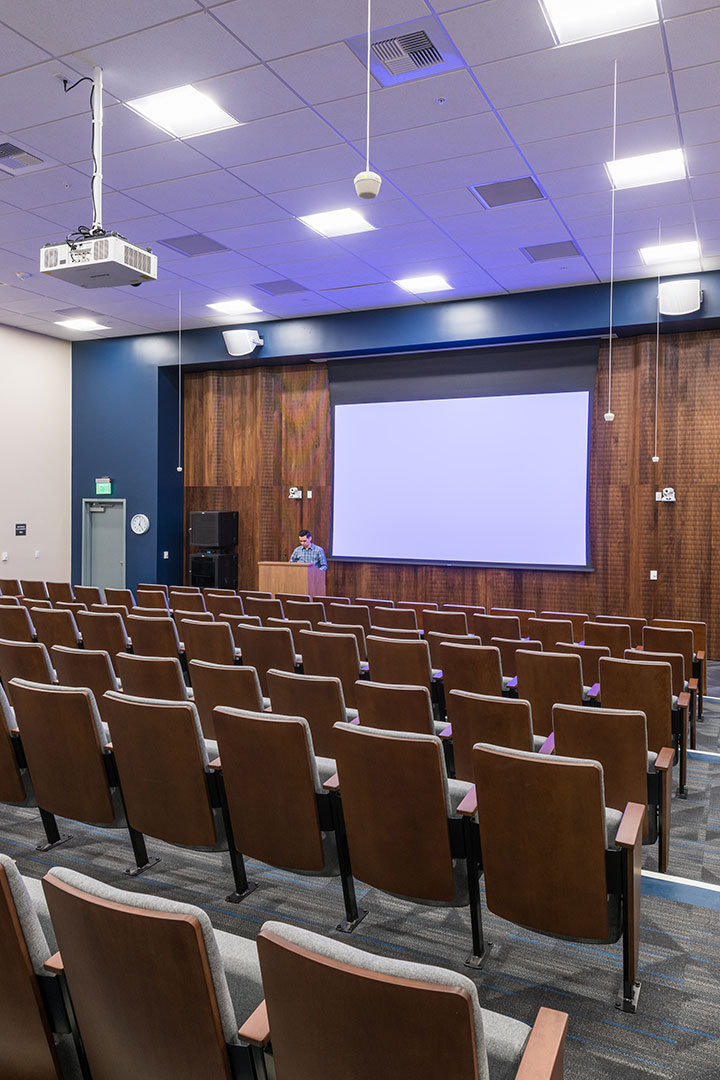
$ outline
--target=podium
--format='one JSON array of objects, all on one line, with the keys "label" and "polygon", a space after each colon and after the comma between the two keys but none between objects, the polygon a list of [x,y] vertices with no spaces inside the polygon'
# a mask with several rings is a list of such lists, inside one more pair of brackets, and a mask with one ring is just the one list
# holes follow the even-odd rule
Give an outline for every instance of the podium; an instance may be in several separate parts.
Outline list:
[{"label": "podium", "polygon": [[324,595],[326,590],[326,572],[308,563],[271,562],[258,562],[258,590],[273,593],[291,593],[306,594],[312,597],[316,595]]}]

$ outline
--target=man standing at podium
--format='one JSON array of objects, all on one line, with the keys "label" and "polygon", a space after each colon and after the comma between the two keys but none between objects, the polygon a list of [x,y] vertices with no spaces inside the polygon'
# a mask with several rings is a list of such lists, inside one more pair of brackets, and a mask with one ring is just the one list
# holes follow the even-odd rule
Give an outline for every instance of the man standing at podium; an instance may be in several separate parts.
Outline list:
[{"label": "man standing at podium", "polygon": [[327,571],[327,562],[324,550],[317,545],[313,544],[311,534],[308,530],[304,529],[299,531],[299,546],[295,548],[290,557],[290,562],[297,563],[306,563],[311,564],[323,571]]}]

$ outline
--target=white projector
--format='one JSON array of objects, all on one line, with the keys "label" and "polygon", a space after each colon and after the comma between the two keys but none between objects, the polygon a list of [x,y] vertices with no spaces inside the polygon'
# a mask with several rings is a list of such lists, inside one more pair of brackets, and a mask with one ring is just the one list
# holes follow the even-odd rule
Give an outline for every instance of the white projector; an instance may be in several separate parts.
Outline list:
[{"label": "white projector", "polygon": [[98,237],[91,237],[72,243],[47,244],[41,249],[40,264],[41,272],[86,288],[138,285],[143,282],[157,279],[157,257],[148,250],[132,244],[116,233]]}]

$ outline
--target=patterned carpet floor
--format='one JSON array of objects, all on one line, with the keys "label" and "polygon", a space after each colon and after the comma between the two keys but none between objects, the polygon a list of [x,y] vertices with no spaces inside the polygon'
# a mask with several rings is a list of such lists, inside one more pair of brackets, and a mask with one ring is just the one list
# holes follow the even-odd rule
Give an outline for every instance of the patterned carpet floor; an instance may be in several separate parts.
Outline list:
[{"label": "patterned carpet floor", "polygon": [[[570,1017],[565,1076],[569,1080],[633,1080],[652,1076],[669,1080],[717,1080],[720,1073],[720,911],[647,895],[642,900],[640,956],[642,991],[637,1014],[618,1013],[613,1004],[622,976],[621,945],[605,946],[563,942],[529,933],[483,911],[486,937],[494,947],[483,971],[471,971],[462,965],[471,948],[468,911],[425,908],[396,900],[358,884],[358,900],[370,913],[349,940],[357,947],[386,955],[442,965],[472,975],[483,1006],[531,1023],[541,1005],[567,1010]],[[36,810],[0,806],[0,850],[16,858],[22,873],[39,878],[51,865],[64,865],[133,891],[151,892],[204,907],[215,926],[252,939],[265,920],[277,918],[336,936],[335,925],[343,913],[340,884],[317,878],[302,878],[248,861],[248,874],[260,887],[241,904],[233,905],[224,900],[232,885],[227,856],[195,853],[147,839],[149,854],[161,856],[161,862],[140,878],[128,878],[124,872],[133,860],[127,834],[61,821],[61,831],[72,833],[72,841],[45,854],[34,850],[43,835]],[[693,762],[689,769],[687,802],[673,799],[670,874],[720,884],[720,764]],[[707,701],[705,722],[699,726],[698,748],[718,752],[720,737],[720,692],[717,701]],[[644,854],[644,867],[656,870],[656,857],[653,849]],[[720,665],[713,665],[713,689],[720,690],[715,681]]]}]

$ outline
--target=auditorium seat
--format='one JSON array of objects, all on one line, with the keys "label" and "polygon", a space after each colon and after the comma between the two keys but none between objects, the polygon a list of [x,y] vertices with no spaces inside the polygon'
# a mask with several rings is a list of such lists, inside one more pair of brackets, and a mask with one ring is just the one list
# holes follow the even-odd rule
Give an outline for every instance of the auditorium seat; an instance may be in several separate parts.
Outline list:
[{"label": "auditorium seat", "polygon": [[[47,850],[72,838],[60,834],[55,817],[111,828],[128,828],[114,760],[93,694],[86,688],[47,686],[15,678],[11,683],[15,715],[26,760],[47,841],[39,850]],[[148,858],[142,837],[129,830],[138,872],[149,867]]]},{"label": "auditorium seat", "polygon": [[185,656],[188,661],[194,659],[219,664],[231,664],[239,661],[239,656],[229,624],[225,622],[206,622],[186,618],[181,621],[179,632],[184,645]]},{"label": "auditorium seat", "polygon": [[319,632],[328,633],[349,633],[356,637],[361,662],[362,661],[367,661],[367,656],[366,635],[364,627],[358,624],[342,623],[320,622],[315,629]]},{"label": "auditorium seat", "polygon": [[521,649],[528,651],[543,651],[542,642],[535,640],[493,637],[486,643],[499,648],[501,659],[501,664],[504,676],[511,679],[517,675],[516,656],[517,651]]},{"label": "auditorium seat", "polygon": [[182,638],[182,633],[181,624],[184,619],[188,619],[197,622],[216,622],[214,614],[209,611],[192,611],[176,608],[172,610],[172,617],[175,623],[180,637]]},{"label": "auditorium seat", "polygon": [[367,639],[369,671],[370,679],[375,682],[419,686],[425,686],[431,692],[434,701],[438,701],[437,679],[439,672],[431,668],[429,647],[426,641],[405,641],[397,639],[384,639],[371,634]]},{"label": "auditorium seat", "polygon": [[53,605],[56,609],[69,610],[75,613],[81,610],[88,610],[88,606],[84,601],[58,601]]},{"label": "auditorium seat", "polygon": [[169,592],[169,606],[171,610],[181,609],[186,612],[192,612],[205,613],[207,609],[204,598],[200,592],[179,591],[172,589]]},{"label": "auditorium seat", "polygon": [[107,605],[122,605],[129,611],[136,606],[136,600],[131,590],[118,588],[105,588],[105,600]]},{"label": "auditorium seat", "polygon": [[244,602],[246,598],[272,599],[272,593],[268,592],[258,591],[238,590],[237,596],[238,594]]},{"label": "auditorium seat", "polygon": [[84,643],[85,648],[105,651],[110,655],[111,662],[115,667],[115,657],[117,653],[130,650],[131,639],[128,635],[122,616],[116,612],[106,613],[92,612],[79,612],[75,618]]},{"label": "auditorium seat", "polygon": [[108,614],[112,613],[116,613],[120,615],[127,634],[128,629],[127,625],[128,609],[124,604],[117,604],[108,603],[104,604],[91,604],[90,611]]},{"label": "auditorium seat", "polygon": [[56,681],[46,647],[41,643],[14,642],[0,639],[0,679],[5,689],[10,702],[14,707],[14,701],[11,681],[16,678],[23,679],[36,683],[51,685]]},{"label": "auditorium seat", "polygon": [[529,631],[528,624],[528,619],[536,617],[536,611],[529,609],[520,609],[500,607],[490,607],[489,614],[502,617],[517,617],[520,621],[521,632],[523,637],[532,637]]},{"label": "auditorium seat", "polygon": [[[248,664],[257,670],[263,694],[269,696],[267,672],[270,668],[293,672],[303,660],[296,651],[297,645],[289,628],[237,626],[236,635],[241,651],[243,664]],[[308,631],[300,631],[301,635]]]},{"label": "auditorium seat", "polygon": [[438,611],[438,604],[431,602],[407,601],[398,601],[395,606],[399,609],[411,609],[415,611],[419,628],[424,629],[422,617],[422,611],[427,610]]},{"label": "auditorium seat", "polygon": [[217,618],[223,615],[241,616],[245,614],[242,598],[236,595],[223,594],[219,594],[207,592],[205,595],[205,602],[208,613],[209,611]]},{"label": "auditorium seat", "polygon": [[423,614],[423,627],[426,634],[430,632],[441,632],[456,635],[463,635],[468,633],[468,623],[466,613],[459,611],[442,611],[426,610]]},{"label": "auditorium seat", "polygon": [[8,596],[0,595],[0,606],[10,606],[15,607],[20,606],[19,602],[19,598],[15,596]]},{"label": "auditorium seat", "polygon": [[314,752],[322,757],[334,758],[333,727],[336,722],[345,722],[358,716],[357,710],[346,708],[341,680],[337,677],[313,675],[270,669],[267,673],[267,682],[272,712],[279,715],[302,716],[309,724]]},{"label": "auditorium seat", "polygon": [[165,619],[171,616],[170,611],[165,606],[155,607],[146,607],[137,605],[129,611],[129,614],[149,618]]},{"label": "auditorium seat", "polygon": [[[392,1077],[396,1080],[437,1080],[441,1077],[479,1077],[494,1080],[562,1080],[564,1043],[568,1021],[568,1014],[541,1007],[532,1028],[522,1022],[480,1008],[477,988],[471,980],[454,971],[410,961],[382,957],[286,923],[266,921],[257,938],[268,1024],[257,1022],[241,1027],[240,1035],[260,1046],[269,1039],[278,1077],[314,1077],[320,1059],[324,1076],[340,1078]],[[296,994],[297,985],[305,987],[302,995]]]},{"label": "auditorium seat", "polygon": [[379,598],[357,597],[355,599],[355,606],[366,606],[369,610],[371,618],[375,608],[380,607],[394,607],[394,600],[389,598],[385,599]]},{"label": "auditorium seat", "polygon": [[481,640],[477,635],[471,634],[452,634],[439,631],[429,631],[424,634],[424,639],[428,644],[430,652],[431,666],[435,669],[441,669],[440,656],[440,645],[445,642],[464,645],[481,646]]},{"label": "auditorium seat", "polygon": [[46,874],[43,884],[60,951],[51,961],[53,969],[64,972],[91,1074],[109,1080],[127,1080],[129,1076],[168,1080],[191,1077],[213,1080],[253,1076],[252,1051],[238,1039],[238,1025],[253,1013],[263,997],[255,944],[233,934],[214,930],[204,910],[168,899],[121,890],[68,869],[55,867]]},{"label": "auditorium seat", "polygon": [[474,779],[472,756],[473,745],[480,742],[531,752],[539,750],[545,741],[543,737],[536,737],[533,729],[531,704],[525,700],[494,695],[483,695],[460,690],[452,690],[447,696],[447,716],[451,731],[454,759],[455,774],[458,779],[472,783]]},{"label": "auditorium seat", "polygon": [[446,725],[434,722],[431,695],[427,687],[411,685],[389,684],[359,679],[356,683],[356,698],[359,722],[365,727],[388,731],[398,731],[414,733],[437,734]]},{"label": "auditorium seat", "polygon": [[380,626],[372,625],[371,632],[375,637],[388,638],[396,640],[421,640],[423,636],[421,631],[416,629],[392,629]]},{"label": "auditorium seat", "polygon": [[308,603],[312,602],[312,598],[308,594],[304,594],[280,592],[276,592],[273,598],[280,600],[284,605],[286,601],[300,602],[304,602]]},{"label": "auditorium seat", "polygon": [[337,775],[325,785],[328,790],[339,790],[353,876],[374,888],[416,903],[469,908],[472,936],[472,952],[465,963],[478,968],[484,958],[480,904],[478,851],[468,824],[457,813],[458,804],[472,788],[470,784],[448,779],[441,740],[433,735],[383,731],[351,724],[337,724],[335,730]]},{"label": "auditorium seat", "polygon": [[603,768],[606,805],[622,812],[629,801],[646,806],[643,822],[643,845],[658,843],[658,868],[661,873],[667,872],[668,865],[672,782],[673,747],[667,745],[658,753],[648,751],[646,714],[638,711],[556,705],[553,709],[553,742],[555,754],[566,757],[590,759],[600,762]]},{"label": "auditorium seat", "polygon": [[52,602],[48,599],[36,599],[23,595],[18,598],[20,604],[29,610],[33,608],[39,608],[52,609]]},{"label": "auditorium seat", "polygon": [[648,652],[642,648],[625,650],[624,659],[649,662],[666,662],[670,664],[672,671],[672,681],[673,709],[688,708],[688,720],[690,748],[695,750],[696,742],[696,729],[695,698],[691,691],[697,688],[697,679],[691,679],[689,685],[685,678],[685,661],[682,653]]},{"label": "auditorium seat", "polygon": [[[20,583],[22,594],[29,599],[42,600],[46,600],[50,599],[47,587],[44,581],[30,580],[21,580]],[[68,596],[62,597],[65,599],[72,599],[72,593]]]},{"label": "auditorium seat", "polygon": [[280,600],[269,598],[243,597],[243,604],[246,615],[256,615],[260,616],[262,624],[265,625],[265,621],[268,617],[283,618],[284,614],[283,606]]},{"label": "auditorium seat", "polygon": [[73,585],[73,593],[76,601],[82,602],[89,606],[94,603],[103,604],[103,598],[100,588],[93,586]]},{"label": "auditorium seat", "polygon": [[136,592],[137,601],[139,606],[154,608],[169,609],[168,593],[159,589],[144,589],[139,586]]},{"label": "auditorium seat", "polygon": [[300,631],[298,645],[303,655],[303,670],[305,674],[328,676],[334,676],[340,679],[346,703],[350,708],[356,708],[355,683],[360,676],[367,675],[368,664],[361,660],[356,636],[352,633],[343,633],[312,631]]},{"label": "auditorium seat", "polygon": [[505,749],[482,743],[473,748],[475,794],[462,805],[461,812],[477,809],[487,908],[503,919],[536,933],[593,943],[613,943],[623,937],[623,981],[617,1007],[635,1013],[640,986],[638,980],[641,839],[645,804],[629,802],[622,813],[605,806],[602,766],[597,762]]},{"label": "auditorium seat", "polygon": [[26,763],[22,753],[21,745],[12,707],[3,686],[0,684],[0,803],[9,803],[17,805],[36,805],[31,783]]},{"label": "auditorium seat", "polygon": [[470,632],[480,637],[482,644],[488,645],[493,637],[500,637],[506,639],[514,639],[521,640],[523,636],[521,630],[520,620],[517,615],[509,616],[502,616],[490,614],[472,614],[470,621]]},{"label": "auditorium seat", "polygon": [[612,624],[589,621],[584,624],[583,635],[584,645],[606,646],[610,649],[611,657],[618,659],[622,658],[625,650],[631,647],[631,629],[629,624]]},{"label": "auditorium seat", "polygon": [[699,684],[697,677],[693,677],[696,660],[694,634],[691,629],[672,628],[650,625],[643,629],[642,651],[682,654],[683,658],[686,683],[682,688],[690,693],[689,716],[692,748],[695,748],[695,718]]},{"label": "auditorium seat", "polygon": [[556,641],[574,642],[573,624],[569,619],[565,620],[556,619],[532,618],[527,619],[527,631],[530,639],[541,641],[544,651],[553,651]]},{"label": "auditorium seat", "polygon": [[32,617],[37,639],[49,649],[54,645],[61,645],[78,648],[81,640],[73,613],[66,610],[55,610],[35,609],[32,613]]},{"label": "auditorium seat", "polygon": [[18,604],[17,606],[4,605],[0,606],[0,638],[8,641],[31,642],[35,641],[35,630],[30,613],[25,606]]},{"label": "auditorium seat", "polygon": [[7,596],[18,596],[22,595],[22,588],[18,579],[0,579],[0,594]]},{"label": "auditorium seat", "polygon": [[57,675],[58,684],[62,686],[84,687],[92,691],[102,718],[103,715],[103,696],[106,691],[121,689],[108,653],[103,650],[80,649],[73,647],[53,646],[50,652],[50,658]]},{"label": "auditorium seat", "polygon": [[[358,909],[341,819],[336,810],[336,797],[324,791],[321,784],[335,773],[335,760],[315,755],[308,722],[299,716],[237,710],[220,707],[214,712],[219,754],[232,838],[236,852],[294,873],[340,878],[345,904],[345,918],[340,927],[350,933],[366,913]],[[272,812],[268,812],[268,780],[271,776],[274,796]]]},{"label": "auditorium seat", "polygon": [[443,603],[441,611],[462,611],[465,613],[468,620],[468,624],[470,624],[470,619],[473,614],[485,614],[486,610],[484,606],[479,604],[475,605],[469,605],[449,603]]},{"label": "auditorium seat", "polygon": [[580,657],[572,654],[518,650],[516,654],[517,674],[517,692],[519,697],[530,702],[534,729],[539,735],[548,736],[552,730],[552,707],[556,704],[582,705],[585,700]]},{"label": "auditorium seat", "polygon": [[244,615],[242,616],[231,616],[228,620],[236,647],[240,650],[239,633],[240,628],[247,626],[263,626],[259,615]]},{"label": "auditorium seat", "polygon": [[373,628],[378,627],[386,629],[417,630],[419,625],[416,613],[412,608],[401,608],[376,606],[372,611],[371,615]]},{"label": "auditorium seat", "polygon": [[133,643],[133,654],[143,656],[157,656],[182,657],[183,653],[177,630],[174,622],[167,611],[164,615],[160,612],[160,617],[131,614],[128,617],[128,624]]},{"label": "auditorium seat", "polygon": [[69,582],[50,582],[46,582],[47,596],[55,606],[58,601],[71,602],[75,599],[72,588]]},{"label": "auditorium seat", "polygon": [[634,648],[642,644],[642,631],[644,626],[647,625],[647,620],[639,617],[634,617],[606,615],[596,615],[592,621],[599,623],[603,623],[617,625],[625,625],[629,626],[631,633],[631,645],[629,646]]},{"label": "auditorium seat", "polygon": [[0,952],[3,974],[0,983],[0,1076],[22,1080],[81,1080],[82,1075],[58,976],[43,969],[52,952],[45,933],[50,931],[46,904],[39,881],[22,877],[13,860],[4,854],[0,854]]},{"label": "auditorium seat", "polygon": [[331,623],[349,624],[362,626],[366,636],[371,632],[371,622],[370,609],[367,605],[349,604],[336,605],[331,603],[325,605],[327,621]]},{"label": "auditorium seat", "polygon": [[233,664],[223,665],[200,660],[191,660],[188,665],[194,698],[203,734],[206,740],[216,740],[213,711],[218,706],[255,711],[261,711],[270,704],[269,700],[263,698],[257,671],[253,666]]},{"label": "auditorium seat", "polygon": [[291,631],[294,640],[300,630],[310,630],[315,629],[309,619],[300,619],[284,618],[282,619],[269,617],[266,621],[266,628],[285,628]]},{"label": "auditorium seat", "polygon": [[178,657],[150,657],[134,655],[129,653],[120,653],[114,658],[123,693],[136,697],[183,701],[189,699],[188,690],[184,680],[181,666]]},{"label": "auditorium seat", "polygon": [[327,605],[332,603],[339,604],[350,604],[350,598],[341,596],[330,596],[316,595],[313,600],[317,602],[322,602],[327,610]]},{"label": "auditorium seat", "polygon": [[439,647],[440,667],[442,674],[443,686],[446,700],[449,692],[456,689],[482,695],[500,696],[504,688],[504,684],[500,653],[496,646],[467,645],[444,642]]},{"label": "auditorium seat", "polygon": [[284,609],[286,617],[293,620],[309,620],[313,629],[317,629],[317,623],[325,621],[326,617],[324,603],[317,601],[300,601],[289,599],[284,600]]},{"label": "auditorium seat", "polygon": [[590,620],[589,614],[585,613],[569,612],[547,611],[541,611],[538,618],[542,619],[568,621],[572,622],[572,638],[563,639],[561,637],[557,640],[571,640],[575,642],[579,642],[583,641],[584,623]]},{"label": "auditorium seat", "polygon": [[654,618],[651,625],[693,630],[696,659],[696,663],[692,673],[699,677],[698,715],[702,719],[703,709],[703,695],[707,693],[707,670],[706,666],[707,650],[707,623],[700,621]]},{"label": "auditorium seat", "polygon": [[609,647],[558,641],[552,646],[550,651],[565,653],[571,653],[579,656],[581,661],[583,685],[592,686],[599,682],[599,661],[601,657],[611,655]]}]

